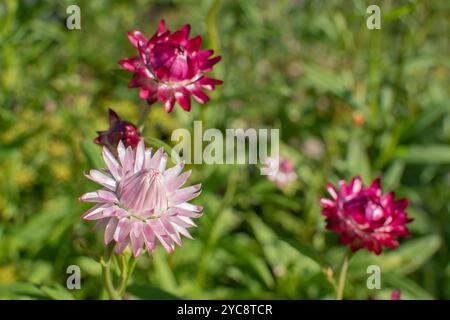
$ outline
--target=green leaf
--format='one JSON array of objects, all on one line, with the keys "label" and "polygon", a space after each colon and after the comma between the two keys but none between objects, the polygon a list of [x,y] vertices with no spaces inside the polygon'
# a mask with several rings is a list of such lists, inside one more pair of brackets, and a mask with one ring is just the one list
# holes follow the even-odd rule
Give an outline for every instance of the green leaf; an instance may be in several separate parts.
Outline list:
[{"label": "green leaf", "polygon": [[313,87],[323,90],[326,90],[331,92],[338,96],[344,95],[345,89],[344,81],[343,80],[339,73],[335,73],[330,70],[317,65],[309,65],[305,64],[303,66],[306,78]]},{"label": "green leaf", "polygon": [[154,252],[153,259],[154,264],[155,268],[155,274],[157,279],[159,283],[162,288],[167,290],[174,291],[176,290],[177,286],[176,280],[171,268],[167,260],[168,258],[167,253],[161,248],[160,248]]},{"label": "green leaf", "polygon": [[450,164],[450,146],[444,145],[420,145],[418,146],[411,146],[399,147],[396,153],[396,157],[402,159],[407,163],[422,164]]},{"label": "green leaf", "polygon": [[227,208],[222,210],[217,216],[211,229],[209,239],[209,243],[212,247],[216,245],[220,238],[224,236],[230,232],[240,223],[241,219],[237,216],[233,210]]},{"label": "green leaf", "polygon": [[383,21],[387,22],[394,21],[405,15],[410,13],[414,11],[415,8],[419,2],[417,1],[413,1],[407,4],[396,8],[384,15],[383,20]]},{"label": "green leaf", "polygon": [[277,236],[259,217],[254,214],[249,214],[247,219],[252,228],[256,238],[260,243],[267,259],[272,268],[274,268],[279,265],[286,265],[295,261],[297,263],[301,263],[301,257],[306,257],[317,266],[322,266],[324,259],[317,259],[317,255],[314,254],[314,249],[311,248],[307,249],[303,246],[290,243],[280,240]]},{"label": "green leaf", "polygon": [[433,299],[433,297],[430,293],[413,281],[409,279],[401,274],[393,272],[394,273],[383,274],[382,278],[384,283],[386,283],[392,287],[401,289],[402,298],[423,299]]},{"label": "green leaf", "polygon": [[431,235],[415,239],[408,240],[404,243],[396,250],[377,256],[365,251],[359,252],[354,256],[350,262],[350,267],[356,276],[366,276],[366,270],[369,265],[379,265],[383,273],[387,272],[394,271],[400,274],[409,274],[417,270],[433,256],[439,249],[442,243],[441,238],[437,235]]},{"label": "green leaf", "polygon": [[357,176],[361,176],[365,183],[369,183],[372,179],[371,174],[371,170],[369,161],[366,150],[360,141],[356,139],[352,139],[348,145],[347,162],[347,169],[351,177]]},{"label": "green leaf", "polygon": [[20,246],[37,247],[45,245],[46,241],[50,239],[50,234],[54,231],[56,226],[67,216],[67,202],[65,198],[63,200],[57,199],[49,204],[47,208],[43,208],[44,212],[31,216],[31,218],[22,225],[17,227],[14,233],[14,237],[18,242]]},{"label": "green leaf", "polygon": [[85,140],[80,142],[80,146],[82,151],[85,155],[88,161],[89,167],[99,169],[105,167],[105,166],[101,158],[101,148],[90,141]]},{"label": "green leaf", "polygon": [[247,255],[246,259],[250,265],[256,272],[260,278],[264,281],[265,285],[269,288],[273,288],[275,284],[275,282],[271,271],[265,261],[261,258],[257,256]]},{"label": "green leaf", "polygon": [[295,211],[299,211],[301,208],[300,202],[296,199],[293,199],[288,197],[284,195],[273,193],[272,195],[271,193],[269,200],[273,202],[273,203],[281,208],[284,208],[289,209]]},{"label": "green leaf", "polygon": [[23,299],[28,298],[41,299],[45,299],[44,293],[35,285],[31,283],[18,282],[11,284],[0,284],[0,299]]},{"label": "green leaf", "polygon": [[73,300],[75,299],[71,293],[67,290],[60,286],[53,287],[43,286],[42,285],[41,290],[50,298],[56,300]]},{"label": "green leaf", "polygon": [[301,254],[306,256],[317,263],[318,264],[323,268],[330,268],[332,265],[330,261],[324,256],[315,250],[310,246],[303,244],[299,241],[290,239],[283,239],[287,242],[294,248],[300,252]]},{"label": "green leaf", "polygon": [[391,190],[397,188],[400,184],[402,175],[403,175],[405,167],[405,165],[404,161],[400,160],[395,160],[390,166],[386,172],[383,178],[383,182],[387,190]]}]

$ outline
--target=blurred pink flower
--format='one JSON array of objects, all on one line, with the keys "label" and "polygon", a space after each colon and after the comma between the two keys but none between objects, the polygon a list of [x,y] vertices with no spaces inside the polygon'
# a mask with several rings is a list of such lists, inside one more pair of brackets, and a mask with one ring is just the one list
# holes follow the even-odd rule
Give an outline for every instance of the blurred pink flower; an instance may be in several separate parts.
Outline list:
[{"label": "blurred pink flower", "polygon": [[319,201],[323,209],[322,213],[326,218],[326,227],[330,230],[335,232],[341,234],[340,240],[344,244],[349,244],[352,250],[356,251],[364,247],[378,255],[382,252],[382,245],[393,250],[400,245],[396,238],[409,236],[409,233],[406,224],[412,221],[407,215],[405,211],[408,205],[407,199],[394,200],[394,192],[383,194],[380,185],[380,179],[375,179],[369,187],[364,186],[360,177],[355,177],[348,185],[342,179],[339,183],[340,190],[336,190],[333,185],[330,184],[326,187],[332,199],[323,198]]},{"label": "blurred pink flower", "polygon": [[135,148],[141,139],[142,139],[136,126],[129,122],[121,120],[119,116],[111,109],[109,109],[109,130],[103,131],[98,131],[98,136],[94,139],[94,143],[100,145],[105,146],[109,148],[111,152],[115,153],[116,152],[119,141],[122,141],[126,147],[130,146]]},{"label": "blurred pink flower", "polygon": [[201,50],[202,36],[197,36],[189,40],[190,24],[185,25],[182,29],[172,33],[166,29],[165,20],[161,20],[158,30],[150,39],[146,39],[139,31],[128,32],[128,39],[139,52],[138,56],[118,61],[122,67],[134,73],[134,77],[129,84],[129,88],[140,88],[140,98],[146,100],[150,106],[157,101],[163,102],[166,112],[171,112],[176,101],[186,112],[191,110],[191,95],[201,104],[206,103],[209,99],[202,89],[214,90],[215,85],[220,85],[222,81],[205,76],[205,73],[210,72],[215,64],[221,60],[220,56],[210,58],[213,54],[213,50]]},{"label": "blurred pink flower", "polygon": [[265,159],[264,165],[274,173],[267,175],[268,179],[274,183],[277,187],[281,188],[285,187],[297,179],[297,174],[295,173],[293,164],[291,160],[282,158],[269,157]]},{"label": "blurred pink flower", "polygon": [[87,193],[80,197],[80,202],[91,202],[98,203],[81,217],[86,220],[98,220],[97,224],[95,229],[105,228],[104,241],[108,245],[113,239],[116,243],[115,251],[120,254],[129,244],[135,257],[140,255],[144,246],[151,255],[159,241],[170,254],[177,245],[181,245],[181,234],[192,239],[187,229],[197,225],[190,219],[202,216],[202,207],[187,202],[198,196],[201,191],[201,184],[181,188],[190,175],[190,171],[181,173],[184,166],[183,161],[169,169],[165,169],[168,157],[161,147],[152,157],[152,149],[146,149],[142,140],[136,148],[126,147],[120,141],[117,148],[118,158],[114,157],[108,148],[103,147],[103,158],[107,167],[104,171],[92,170],[85,176],[104,187],[96,191]]}]

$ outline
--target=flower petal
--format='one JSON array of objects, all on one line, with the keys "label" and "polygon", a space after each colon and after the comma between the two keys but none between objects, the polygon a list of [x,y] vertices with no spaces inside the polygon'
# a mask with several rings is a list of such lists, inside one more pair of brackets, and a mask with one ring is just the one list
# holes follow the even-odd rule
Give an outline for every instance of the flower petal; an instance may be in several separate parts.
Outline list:
[{"label": "flower petal", "polygon": [[171,178],[167,178],[167,175],[166,177],[167,183],[166,187],[168,192],[171,193],[173,192],[182,186],[187,180],[191,174],[191,172],[193,171],[189,170],[176,177]]},{"label": "flower petal", "polygon": [[138,144],[136,148],[136,152],[134,164],[134,172],[137,172],[143,169],[144,165],[145,153],[145,145],[143,140],[141,140]]},{"label": "flower petal", "polygon": [[131,228],[131,224],[129,220],[130,219],[124,218],[120,220],[119,221],[113,237],[116,242],[121,242],[125,240],[128,236],[130,232]]},{"label": "flower petal", "polygon": [[105,229],[104,238],[104,242],[106,245],[110,243],[113,239],[114,233],[115,233],[118,222],[118,219],[114,218],[110,218],[108,223]]},{"label": "flower petal", "polygon": [[122,176],[119,170],[121,169],[121,168],[116,159],[109,149],[107,147],[103,147],[103,158],[107,166],[109,171],[116,181],[120,180]]},{"label": "flower petal", "polygon": [[98,190],[96,191],[87,193],[83,195],[79,198],[79,201],[84,202],[93,202],[110,203],[114,203],[118,201],[117,197],[112,192],[104,190]]},{"label": "flower petal", "polygon": [[169,201],[169,205],[171,206],[175,206],[181,203],[183,203],[191,200],[195,198],[200,194],[201,190],[201,184],[196,184],[198,185],[195,185],[180,189],[176,191],[170,196]]},{"label": "flower petal", "polygon": [[139,48],[141,45],[146,43],[147,41],[140,31],[131,31],[133,32],[128,32],[127,35],[129,40],[132,44],[134,47]]},{"label": "flower petal", "polygon": [[116,181],[110,177],[103,173],[97,170],[93,169],[94,170],[90,170],[89,174],[85,174],[86,177],[91,180],[95,182],[104,186],[112,191],[115,191],[116,187]]}]

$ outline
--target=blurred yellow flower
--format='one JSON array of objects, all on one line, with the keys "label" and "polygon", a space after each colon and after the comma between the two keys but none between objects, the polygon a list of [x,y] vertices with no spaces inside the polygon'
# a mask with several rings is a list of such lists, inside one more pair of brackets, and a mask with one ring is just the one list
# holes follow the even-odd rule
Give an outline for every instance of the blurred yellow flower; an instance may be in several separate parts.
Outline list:
[{"label": "blurred yellow flower", "polygon": [[51,169],[54,176],[57,180],[66,181],[70,179],[71,175],[71,171],[69,167],[69,166],[66,165],[61,163],[55,163],[52,167],[52,169]]},{"label": "blurred yellow flower", "polygon": [[0,266],[0,284],[6,284],[13,283],[15,282],[17,278],[15,272],[14,266],[12,265],[7,265],[3,266]]},{"label": "blurred yellow flower", "polygon": [[14,131],[12,130],[7,130],[9,131],[5,131],[0,137],[2,143],[7,144],[11,143],[14,139],[16,135]]},{"label": "blurred yellow flower", "polygon": [[53,141],[50,146],[49,151],[50,155],[54,157],[60,157],[68,153],[69,152],[68,149],[67,145],[59,141]]},{"label": "blurred yellow flower", "polygon": [[30,168],[24,167],[20,170],[19,169],[15,175],[15,179],[16,183],[18,186],[23,188],[32,185],[36,177],[36,172]]}]

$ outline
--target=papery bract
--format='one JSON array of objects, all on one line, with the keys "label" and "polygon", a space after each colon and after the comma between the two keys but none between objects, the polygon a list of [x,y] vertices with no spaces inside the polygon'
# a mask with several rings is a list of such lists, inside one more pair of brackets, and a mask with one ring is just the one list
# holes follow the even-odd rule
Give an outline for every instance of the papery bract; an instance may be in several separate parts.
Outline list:
[{"label": "papery bract", "polygon": [[407,199],[394,200],[395,194],[391,192],[383,195],[380,185],[380,179],[375,179],[369,187],[364,186],[360,177],[355,177],[348,185],[344,180],[339,181],[339,190],[330,184],[326,187],[332,199],[322,198],[320,203],[323,208],[322,214],[326,217],[326,228],[340,234],[340,239],[343,244],[349,244],[352,250],[356,251],[364,247],[378,255],[382,252],[382,246],[393,249],[399,246],[398,238],[408,236],[409,234],[406,224],[412,221],[408,216],[405,211],[408,205]]}]

